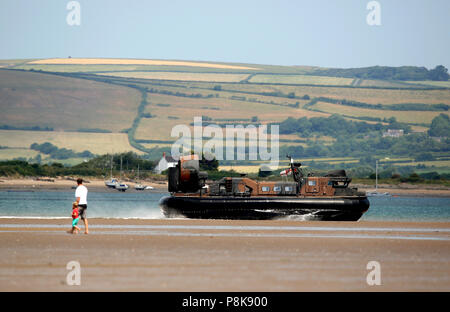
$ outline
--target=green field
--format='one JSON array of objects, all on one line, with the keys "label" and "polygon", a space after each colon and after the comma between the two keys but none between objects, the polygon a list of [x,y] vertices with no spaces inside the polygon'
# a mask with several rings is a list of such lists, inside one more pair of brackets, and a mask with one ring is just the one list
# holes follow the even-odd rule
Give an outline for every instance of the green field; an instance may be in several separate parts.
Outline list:
[{"label": "green field", "polygon": [[4,60],[10,65],[17,65],[13,68],[20,69],[30,69],[47,71],[70,72],[90,72],[134,70],[141,71],[157,71],[180,72],[194,72],[198,73],[213,72],[229,73],[238,72],[247,72],[251,73],[264,72],[283,74],[306,74],[318,69],[318,67],[312,66],[285,66],[261,64],[247,64],[219,62],[184,61],[152,60],[152,63],[147,62],[148,60],[141,61],[133,59],[115,59],[117,60],[106,65],[104,61],[109,59],[98,59],[93,62],[91,61],[87,62],[82,59],[69,59],[45,60],[30,60]]},{"label": "green field", "polygon": [[[258,116],[258,122],[264,123],[275,122],[280,122],[291,116],[295,116],[296,118],[307,117],[328,116],[328,114],[310,111],[300,108],[287,107],[282,109],[276,105],[270,105],[258,103],[234,100],[223,98],[195,99],[186,98],[156,94],[148,94],[148,100],[151,104],[146,106],[146,111],[157,117],[151,118],[143,118],[140,123],[136,133],[136,139],[169,140],[172,127],[179,124],[184,124],[189,126],[194,120],[194,116],[205,116],[213,118],[213,122],[218,119],[230,119],[229,122],[224,121],[225,124],[234,124],[233,119],[250,118],[253,116]],[[204,107],[214,107],[218,108],[217,110],[211,109],[204,109]],[[156,104],[165,104],[171,106],[159,106]],[[169,116],[179,118],[170,120]]]},{"label": "green field", "polygon": [[420,84],[432,86],[443,87],[450,88],[450,81],[407,81],[407,83],[414,84]]},{"label": "green field", "polygon": [[163,80],[188,81],[198,81],[221,82],[238,82],[245,79],[250,75],[246,74],[227,74],[205,73],[200,73],[158,72],[152,72],[132,71],[130,72],[113,72],[103,73],[100,75],[105,75],[112,76],[130,78],[150,79]]},{"label": "green field", "polygon": [[52,162],[52,163],[56,162],[61,163],[64,165],[75,165],[80,163],[84,161],[84,158],[71,158],[60,160],[51,159],[48,155],[41,154],[37,151],[32,150],[23,148],[12,148],[8,149],[0,149],[0,160],[4,160],[23,159],[28,160],[35,157],[40,154],[41,156],[41,160],[43,163]]},{"label": "green field", "polygon": [[428,86],[433,87],[435,87],[433,85],[423,84],[420,82],[405,82],[401,81],[383,80],[361,79],[355,79],[353,86],[364,87],[389,88],[399,89],[418,88],[428,88]]},{"label": "green field", "polygon": [[328,77],[324,76],[300,75],[271,75],[257,74],[248,81],[251,83],[264,83],[275,84],[279,83],[286,84],[302,84],[325,85],[342,85],[347,86],[351,85],[353,79],[351,78]]},{"label": "green field", "polygon": [[407,163],[395,163],[395,165],[400,166],[416,166],[420,164],[428,166],[443,167],[450,167],[450,160],[441,161],[437,160],[438,161],[419,161],[415,162],[415,161]]},{"label": "green field", "polygon": [[[394,117],[400,122],[411,123],[426,124],[430,124],[432,119],[438,115],[443,112],[421,111],[401,111],[381,110],[361,108],[328,103],[319,102],[312,107],[322,112],[333,114],[335,113],[353,117],[368,117],[387,118]],[[446,112],[444,113],[448,115],[450,113]]]},{"label": "green field", "polygon": [[5,149],[0,149],[0,160],[11,160],[17,158],[25,158],[27,159],[31,157],[32,158],[38,155],[40,153],[37,151],[31,150],[27,148],[9,148]]},{"label": "green field", "polygon": [[[10,130],[0,130],[0,145],[10,147],[24,149],[29,149],[30,145],[34,143],[43,144],[41,143],[49,142],[61,148],[71,149],[76,152],[80,152],[87,150],[95,154],[119,153],[129,151],[139,152],[129,144],[127,135],[123,133],[89,133],[73,132],[51,131],[32,131]],[[33,154],[36,152],[31,150],[29,151]],[[0,151],[8,151],[8,149],[4,150],[0,149]]]},{"label": "green field", "polygon": [[82,128],[98,128],[117,132],[130,126],[136,114],[137,107],[140,101],[140,93],[134,89],[90,81],[32,72],[10,71],[0,70],[0,107],[3,119],[0,123],[22,127],[27,126],[37,126],[51,127],[57,130],[76,130]]},{"label": "green field", "polygon": [[[282,92],[286,94],[293,92],[298,96],[309,95],[311,98],[316,97],[324,97],[336,99],[343,99],[350,100],[372,104],[385,104],[408,103],[441,104],[439,103],[450,104],[450,90],[413,90],[403,89],[399,90],[391,89],[373,89],[369,88],[341,87],[302,86],[274,85],[231,84],[227,84],[223,89],[230,90],[253,92]],[[202,85],[200,82],[195,85]]]},{"label": "green field", "polygon": [[[441,113],[449,115],[449,111],[400,111],[362,108],[322,102],[310,102],[315,98],[323,97],[329,99],[353,101],[371,104],[392,105],[406,103],[429,104],[450,104],[450,89],[432,89],[425,87],[450,87],[449,82],[417,81],[393,81],[317,76],[319,68],[310,66],[273,66],[269,65],[156,60],[112,59],[67,59],[41,60],[0,60],[0,66],[22,70],[18,71],[0,69],[0,104],[3,120],[0,124],[18,127],[51,127],[56,131],[36,131],[0,130],[0,146],[15,147],[1,150],[0,159],[9,159],[19,157],[35,157],[37,152],[29,150],[30,144],[49,142],[61,148],[67,148],[79,152],[86,150],[99,154],[129,151],[139,152],[133,140],[151,140],[172,141],[176,139],[170,136],[173,127],[180,124],[191,125],[195,116],[203,116],[213,119],[209,122],[223,126],[227,124],[248,124],[256,115],[258,124],[279,123],[290,117],[327,117],[334,113],[356,121],[361,117],[384,118],[396,117],[397,121],[411,124],[413,131],[426,132],[432,119]],[[319,141],[328,146],[336,140],[331,137],[301,137],[294,134],[280,136],[280,145],[300,145],[307,147],[306,140]],[[326,158],[328,163],[358,163],[358,159]],[[142,143],[140,148],[169,147],[169,143]],[[79,133],[77,129],[99,129],[112,131],[110,133]],[[133,128],[135,132],[132,139],[122,130]],[[141,105],[139,114],[138,108],[144,98],[145,93],[147,105]],[[313,159],[320,162],[326,159]],[[415,163],[397,163],[402,165]]]}]

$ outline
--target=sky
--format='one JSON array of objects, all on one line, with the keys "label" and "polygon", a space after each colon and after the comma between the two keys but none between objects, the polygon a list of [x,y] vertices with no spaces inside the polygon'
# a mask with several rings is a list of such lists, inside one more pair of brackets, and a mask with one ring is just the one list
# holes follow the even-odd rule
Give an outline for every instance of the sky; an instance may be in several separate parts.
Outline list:
[{"label": "sky", "polygon": [[0,59],[67,57],[101,57],[190,60],[281,65],[305,65],[343,68],[373,66],[399,66],[408,65],[432,68],[441,64],[450,69],[450,0],[379,0],[379,15],[381,25],[368,25],[367,16],[375,11],[367,8],[369,0],[308,0],[281,0],[271,1],[263,0],[189,1],[167,0],[78,0],[80,7],[80,25],[69,25],[66,18],[73,10],[67,10],[68,0],[0,0]]}]

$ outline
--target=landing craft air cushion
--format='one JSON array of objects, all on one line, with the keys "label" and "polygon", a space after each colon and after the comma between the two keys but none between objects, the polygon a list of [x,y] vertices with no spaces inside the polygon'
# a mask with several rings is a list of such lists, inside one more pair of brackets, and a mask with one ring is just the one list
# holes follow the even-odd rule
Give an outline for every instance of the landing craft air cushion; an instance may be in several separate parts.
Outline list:
[{"label": "landing craft air cushion", "polygon": [[347,176],[345,170],[338,170],[332,171],[322,176],[317,176],[312,174],[304,175],[301,168],[301,164],[294,162],[290,155],[290,168],[284,171],[286,175],[290,173],[293,178],[293,182],[263,182],[255,181],[244,176],[239,178],[226,177],[206,185],[207,173],[199,171],[199,159],[197,155],[181,156],[176,167],[169,168],[169,187],[170,196],[164,197],[160,200],[160,207],[166,217],[182,216],[190,218],[211,219],[273,219],[291,217],[299,217],[305,220],[356,221],[360,219],[363,213],[369,209],[369,203],[366,194],[348,186],[352,179]]}]

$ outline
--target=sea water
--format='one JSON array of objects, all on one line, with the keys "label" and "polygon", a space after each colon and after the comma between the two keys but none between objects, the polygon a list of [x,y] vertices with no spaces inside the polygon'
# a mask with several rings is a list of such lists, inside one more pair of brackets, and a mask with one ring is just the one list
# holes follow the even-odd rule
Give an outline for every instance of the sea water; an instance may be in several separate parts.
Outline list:
[{"label": "sea water", "polygon": [[[115,190],[108,192],[88,192],[88,201],[87,218],[126,218],[153,219],[164,218],[158,204],[160,198],[169,194],[166,193],[146,191],[138,192],[119,192]],[[71,217],[72,204],[75,200],[74,191],[42,191],[0,191],[0,217],[56,218],[67,217]]]},{"label": "sea water", "polygon": [[381,197],[369,197],[370,206],[368,211],[363,216],[360,220],[389,221],[427,221],[450,222],[450,197],[432,197],[404,196],[383,196]]},{"label": "sea water", "polygon": [[[433,221],[450,222],[450,197],[427,197],[389,196],[387,197],[369,197],[370,207],[360,220],[389,221]],[[150,191],[134,192],[118,192],[113,190],[104,192],[89,192],[88,197],[88,218],[115,218],[124,219],[128,218],[145,219],[157,219],[164,218],[158,204],[159,199],[170,194],[163,192]],[[71,218],[71,203],[75,200],[74,191],[0,191],[0,218]]]}]

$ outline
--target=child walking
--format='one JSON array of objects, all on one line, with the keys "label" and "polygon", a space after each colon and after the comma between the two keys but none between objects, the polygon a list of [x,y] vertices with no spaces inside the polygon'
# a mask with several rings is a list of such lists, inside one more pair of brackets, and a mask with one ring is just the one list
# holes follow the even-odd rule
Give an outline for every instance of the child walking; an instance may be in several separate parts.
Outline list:
[{"label": "child walking", "polygon": [[78,204],[77,202],[73,202],[72,211],[72,217],[73,219],[72,224],[72,228],[70,232],[70,233],[75,234],[79,233],[80,229],[77,225],[80,218],[79,215]]}]

